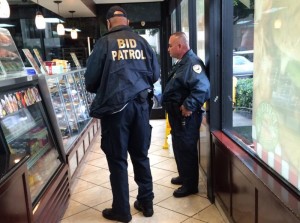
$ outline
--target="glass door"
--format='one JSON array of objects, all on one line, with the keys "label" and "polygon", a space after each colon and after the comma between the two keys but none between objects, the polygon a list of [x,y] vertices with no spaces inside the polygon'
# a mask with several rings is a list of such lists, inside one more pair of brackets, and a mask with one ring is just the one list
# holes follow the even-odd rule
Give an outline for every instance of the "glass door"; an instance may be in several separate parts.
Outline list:
[{"label": "glass door", "polygon": [[[150,45],[156,54],[159,63],[159,65],[161,60],[160,47],[160,29],[158,28],[146,28],[142,29],[135,29],[134,31],[147,40]],[[151,116],[151,118],[165,118],[161,103],[162,91],[161,77],[159,79],[154,85],[154,89],[153,106]]]}]

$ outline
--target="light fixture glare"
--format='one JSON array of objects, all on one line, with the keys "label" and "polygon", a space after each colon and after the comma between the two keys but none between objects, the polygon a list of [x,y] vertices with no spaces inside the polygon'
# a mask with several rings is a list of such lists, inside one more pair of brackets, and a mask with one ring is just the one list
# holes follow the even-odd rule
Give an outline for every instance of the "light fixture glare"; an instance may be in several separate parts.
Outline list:
[{"label": "light fixture glare", "polygon": [[[63,24],[59,23],[57,26],[57,34],[60,35],[65,35],[65,30]],[[58,7],[58,16],[60,14],[59,11],[59,4],[63,1],[58,0],[53,2],[56,3]]]},{"label": "light fixture glare", "polygon": [[41,12],[39,11],[37,11],[35,19],[35,22],[37,29],[45,29],[46,25],[45,19]]},{"label": "light fixture glare", "polygon": [[[78,34],[76,29],[74,26],[71,31],[71,38],[73,39],[77,39],[78,38]],[[75,11],[73,9],[72,11],[68,11],[72,14],[72,18],[73,20],[73,15]]]},{"label": "light fixture glare", "polygon": [[78,34],[75,28],[74,27],[71,31],[71,38],[73,39],[77,39],[78,38]]},{"label": "light fixture glare", "polygon": [[58,23],[57,26],[57,34],[60,35],[65,35],[65,31],[64,27],[62,23]]},{"label": "light fixture glare", "polygon": [[0,0],[0,18],[9,18],[10,16],[10,8],[8,3],[7,0]]}]

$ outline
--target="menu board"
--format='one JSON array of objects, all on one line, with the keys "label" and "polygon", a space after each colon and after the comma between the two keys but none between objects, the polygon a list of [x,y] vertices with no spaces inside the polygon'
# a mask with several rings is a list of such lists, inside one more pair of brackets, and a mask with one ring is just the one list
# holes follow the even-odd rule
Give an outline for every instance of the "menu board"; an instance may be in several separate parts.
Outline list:
[{"label": "menu board", "polygon": [[0,29],[0,76],[6,76],[6,75],[24,71],[24,65],[14,42],[9,31],[7,29],[1,28]]}]

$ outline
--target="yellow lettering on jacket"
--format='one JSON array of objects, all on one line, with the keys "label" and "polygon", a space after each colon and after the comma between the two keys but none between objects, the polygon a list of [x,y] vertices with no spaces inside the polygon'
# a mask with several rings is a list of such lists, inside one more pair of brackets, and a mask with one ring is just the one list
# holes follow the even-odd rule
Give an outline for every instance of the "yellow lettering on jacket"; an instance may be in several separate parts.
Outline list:
[{"label": "yellow lettering on jacket", "polygon": [[111,51],[113,61],[118,60],[145,60],[146,58],[143,50],[136,49],[137,45],[137,43],[135,39],[117,39],[117,42],[119,50],[113,51]]},{"label": "yellow lettering on jacket", "polygon": [[129,50],[129,55],[130,59],[135,59],[134,50]]},{"label": "yellow lettering on jacket", "polygon": [[131,50],[124,50],[112,51],[112,57],[113,61],[118,60],[144,60],[147,58],[144,55],[144,51],[142,50],[133,50],[129,49]]},{"label": "yellow lettering on jacket", "polygon": [[137,44],[135,39],[117,39],[117,41],[119,49],[128,48],[136,48]]}]

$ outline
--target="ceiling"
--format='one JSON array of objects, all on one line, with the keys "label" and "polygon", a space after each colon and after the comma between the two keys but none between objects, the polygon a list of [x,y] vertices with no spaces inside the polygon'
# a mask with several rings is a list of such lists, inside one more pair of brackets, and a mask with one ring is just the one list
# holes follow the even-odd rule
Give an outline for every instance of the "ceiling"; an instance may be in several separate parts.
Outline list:
[{"label": "ceiling", "polygon": [[[65,18],[72,18],[72,14],[68,11],[75,11],[73,15],[73,17],[95,17],[96,15],[96,4],[108,4],[133,3],[152,2],[156,2],[165,1],[163,0],[62,0],[62,1],[59,5],[59,15]],[[55,13],[58,13],[58,7],[57,3],[54,3],[54,0],[8,0],[9,5],[13,4],[15,5],[30,4],[37,3],[47,9]]]}]

